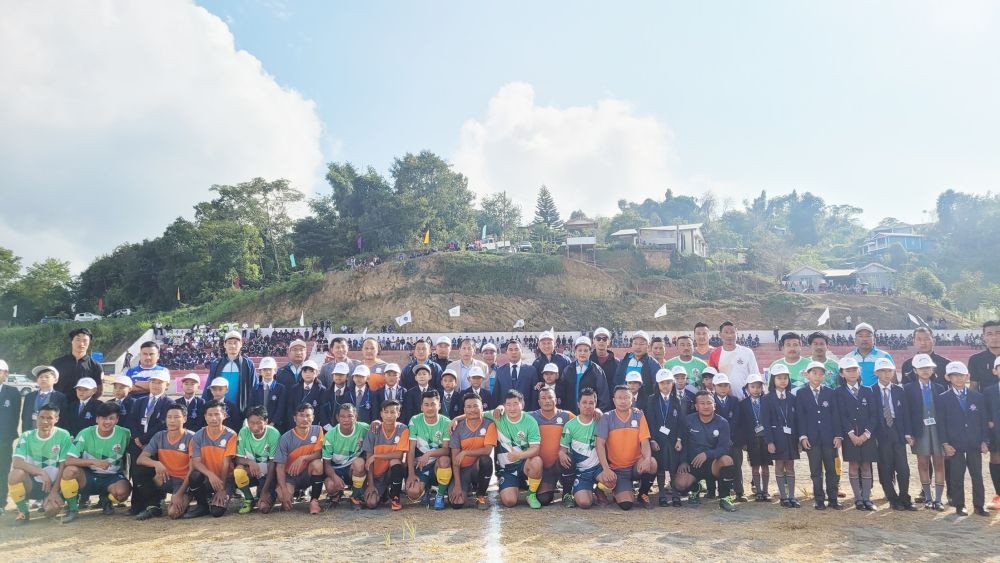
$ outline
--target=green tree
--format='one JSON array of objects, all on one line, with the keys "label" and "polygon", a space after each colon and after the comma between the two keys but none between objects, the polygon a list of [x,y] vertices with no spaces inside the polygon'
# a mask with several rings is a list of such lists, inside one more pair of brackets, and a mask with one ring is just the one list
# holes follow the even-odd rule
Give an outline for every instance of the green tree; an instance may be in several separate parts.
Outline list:
[{"label": "green tree", "polygon": [[12,312],[13,305],[18,307],[17,322],[22,323],[36,322],[45,315],[68,314],[72,305],[72,282],[68,262],[48,257],[45,261],[33,263],[25,271],[24,275],[9,286],[2,299],[5,317]]},{"label": "green tree", "polygon": [[535,228],[532,229],[534,238],[551,242],[557,234],[561,232],[564,226],[553,198],[550,192],[546,186],[542,185],[539,189],[536,204],[534,222]]},{"label": "green tree", "polygon": [[481,217],[483,226],[486,226],[487,232],[492,232],[496,234],[499,240],[510,240],[514,238],[521,223],[522,217],[521,207],[512,200],[505,191],[485,196],[481,202],[482,213]]},{"label": "green tree", "polygon": [[945,291],[945,286],[937,276],[929,268],[920,268],[913,272],[911,282],[911,288],[927,297],[934,299],[941,299]]},{"label": "green tree", "polygon": [[0,295],[12,284],[17,280],[20,274],[21,266],[21,258],[17,256],[10,250],[0,246]]},{"label": "green tree", "polygon": [[473,207],[475,196],[469,188],[467,178],[455,170],[444,160],[430,151],[424,151],[416,155],[408,153],[401,158],[396,158],[390,170],[394,180],[392,205],[396,208],[394,212],[399,226],[395,231],[399,239],[392,247],[414,247],[422,242],[425,232],[430,231],[431,245],[472,240],[476,236],[475,215]]}]

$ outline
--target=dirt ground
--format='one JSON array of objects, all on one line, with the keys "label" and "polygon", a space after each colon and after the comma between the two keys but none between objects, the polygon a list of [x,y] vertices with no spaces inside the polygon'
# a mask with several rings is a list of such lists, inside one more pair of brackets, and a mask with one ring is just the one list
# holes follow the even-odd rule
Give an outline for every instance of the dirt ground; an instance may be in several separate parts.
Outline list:
[{"label": "dirt ground", "polygon": [[[305,505],[297,505],[294,513],[241,516],[230,511],[224,518],[172,521],[162,517],[145,523],[133,522],[121,508],[115,516],[105,517],[95,510],[84,511],[75,523],[65,526],[37,515],[27,527],[12,527],[13,515],[0,517],[0,543],[8,561],[58,561],[115,560],[138,561],[355,560],[557,560],[564,561],[732,560],[777,561],[846,560],[923,560],[1000,561],[1000,514],[957,518],[951,509],[945,512],[898,512],[888,509],[876,482],[874,495],[879,511],[872,513],[848,510],[816,512],[807,500],[799,510],[761,503],[740,504],[738,513],[723,513],[713,501],[704,501],[699,508],[660,508],[623,512],[617,508],[567,509],[557,505],[533,511],[525,505],[510,509],[430,511],[417,505],[407,505],[397,514],[386,509],[352,512],[345,506],[309,517]],[[804,458],[795,468],[800,500],[811,486]],[[847,504],[853,506],[846,474],[841,481],[848,494]],[[987,501],[993,492],[985,466]],[[966,489],[971,511],[971,488]],[[914,479],[911,494],[919,488]]]}]

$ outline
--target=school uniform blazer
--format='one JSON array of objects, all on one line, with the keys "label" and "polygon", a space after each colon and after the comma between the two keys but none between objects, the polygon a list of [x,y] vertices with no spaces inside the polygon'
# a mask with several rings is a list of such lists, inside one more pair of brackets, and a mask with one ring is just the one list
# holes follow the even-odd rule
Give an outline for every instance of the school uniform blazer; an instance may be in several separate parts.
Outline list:
[{"label": "school uniform blazer", "polygon": [[713,394],[716,410],[716,414],[726,419],[729,424],[731,432],[731,439],[735,445],[739,445],[736,440],[737,436],[737,427],[739,407],[739,400],[731,395],[723,398]]},{"label": "school uniform blazer", "polygon": [[[655,361],[651,356],[647,355],[640,361],[642,367],[641,372],[643,382],[638,403],[644,404],[648,396],[658,392],[658,388],[655,382],[655,375],[662,366]],[[619,361],[614,379],[615,385],[625,384],[626,374],[628,369],[628,365],[635,357],[633,353],[629,352]]]},{"label": "school uniform blazer", "polygon": [[[35,406],[39,393],[38,389],[28,393],[24,398],[21,416],[22,432],[35,429],[36,427],[33,416],[37,413]],[[63,417],[65,415],[68,402],[66,396],[59,391],[53,390],[49,398],[48,403],[59,407],[60,411],[59,421],[56,426],[66,429]]]},{"label": "school uniform blazer", "polygon": [[[263,406],[266,410],[268,414],[268,419],[282,432],[286,431],[288,428],[284,426],[286,420],[288,420],[287,389],[283,384],[275,380],[272,384],[270,389],[265,393],[264,385],[262,381],[255,385],[250,398],[250,406]],[[316,416],[319,417],[321,409],[317,409]]]},{"label": "school uniform blazer", "polygon": [[[648,397],[643,410],[652,439],[657,441],[661,448],[669,447],[672,454],[676,453],[673,449],[677,439],[681,438],[683,431],[684,417],[681,415],[679,401],[675,393],[669,396],[669,408],[665,409],[661,401],[662,395],[658,392]],[[669,435],[664,435],[659,429],[664,426],[670,430]]]},{"label": "school uniform blazer", "polygon": [[853,397],[846,383],[840,386],[834,391],[837,402],[837,409],[839,416],[839,435],[847,441],[849,433],[853,431],[856,436],[860,437],[867,431],[871,437],[875,437],[878,421],[874,414],[875,400],[869,387],[862,386],[859,381],[857,398]]},{"label": "school uniform blazer", "polygon": [[[903,386],[904,394],[904,400],[910,420],[908,425],[908,429],[911,437],[915,440],[922,436],[925,427],[923,419],[923,401],[920,381],[914,381]],[[941,385],[931,382],[931,390],[932,402],[934,403],[936,415],[939,415],[939,397],[945,390]]]},{"label": "school uniform blazer", "polygon": [[962,408],[958,395],[952,388],[939,396],[938,404],[942,412],[937,413],[938,433],[942,443],[947,443],[958,451],[965,452],[979,452],[982,443],[989,442],[988,415],[983,395],[977,391],[966,389],[966,407]]},{"label": "school uniform blazer", "polygon": [[540,380],[539,374],[531,364],[521,362],[518,366],[518,378],[516,386],[512,384],[511,371],[511,366],[509,363],[501,366],[496,369],[496,375],[493,392],[492,394],[496,397],[497,401],[503,401],[506,393],[512,389],[519,391],[524,395],[526,401],[530,401],[535,384]]},{"label": "school uniform blazer", "polygon": [[[573,392],[566,392],[567,385],[567,381],[561,377],[554,383],[554,388],[556,396],[557,408],[567,410],[572,410],[563,406],[567,396]],[[535,384],[535,388],[532,388],[531,394],[525,397],[525,410],[528,412],[541,409],[538,403],[538,396],[541,388],[545,384],[540,382]],[[575,372],[573,377],[575,378]],[[502,400],[498,398],[498,401]]]},{"label": "school uniform blazer", "polygon": [[7,384],[4,384],[0,386],[0,441],[9,445],[19,436],[18,427],[21,417],[22,399],[19,390]]},{"label": "school uniform blazer", "polygon": [[[613,409],[613,403],[610,391],[607,383],[608,379],[603,370],[595,361],[591,360],[583,374],[578,387],[576,383],[577,373],[577,362],[573,362],[563,369],[560,380],[563,384],[559,407],[579,415],[579,392],[587,388],[593,388],[597,393],[598,408],[606,412]],[[645,404],[643,400],[640,405]],[[537,409],[537,399],[535,403]]]},{"label": "school uniform blazer", "polygon": [[[382,388],[371,392],[373,409],[372,415],[375,420],[380,418],[382,404],[388,400],[386,394],[388,387],[384,385]],[[402,405],[405,399],[406,391],[402,386],[397,384],[396,389],[397,393],[394,398]]]},{"label": "school uniform blazer", "polygon": [[[733,436],[734,444],[739,447],[746,447],[753,443],[756,434],[754,430],[757,423],[754,416],[751,396],[747,395],[744,399],[739,402],[736,420],[733,424],[734,429]],[[763,400],[764,396],[759,397],[761,425],[763,426],[763,419],[764,405]]]},{"label": "school uniform blazer", "polygon": [[826,386],[821,386],[818,402],[811,388],[808,384],[799,389],[795,395],[796,411],[798,425],[799,441],[803,437],[807,437],[812,447],[832,447],[834,438],[841,436],[840,420],[834,391]]},{"label": "school uniform blazer", "polygon": [[870,387],[875,400],[875,415],[878,422],[876,435],[879,443],[886,441],[905,444],[905,437],[911,434],[910,426],[911,422],[908,407],[904,398],[904,390],[900,385],[892,384],[889,389],[891,405],[894,413],[894,422],[891,428],[885,424],[883,414],[883,402],[882,389],[878,383]]},{"label": "school uniform blazer", "polygon": [[[151,396],[147,395],[136,399],[131,408],[127,417],[127,427],[130,431],[132,439],[138,438],[143,445],[148,444],[154,435],[161,430],[166,430],[165,418],[167,408],[175,401],[164,394],[159,399],[154,406],[152,412],[148,418],[146,428],[143,428],[142,420],[146,415],[146,410]],[[130,441],[130,447],[134,445],[134,441]]]},{"label": "school uniform blazer", "polygon": [[335,427],[338,423],[336,419],[340,406],[346,403],[352,403],[350,395],[352,388],[350,384],[346,384],[340,397],[336,397],[336,386],[328,387],[323,402],[322,414],[317,416],[323,416],[320,426],[327,422]]},{"label": "school uniform blazer", "polygon": [[[401,413],[399,421],[404,424],[409,424],[410,419],[414,416],[421,413],[422,399],[422,392],[417,385],[406,390],[404,396],[402,403]],[[427,391],[437,391],[440,397],[440,391],[428,384]]]},{"label": "school uniform blazer", "polygon": [[348,386],[348,402],[354,405],[357,411],[357,420],[363,422],[370,424],[373,419],[373,413],[377,412],[374,408],[373,392],[365,386],[362,398],[359,403],[357,396],[357,387],[352,384]]},{"label": "school uniform blazer", "polygon": [[[787,410],[784,414],[779,407],[781,402],[778,398],[776,390],[763,395],[761,402],[761,423],[764,427],[764,436],[767,443],[776,445],[776,455],[783,453],[780,445],[782,440],[778,439],[786,435],[792,441],[797,443],[802,434],[799,430],[797,411],[797,397],[786,390],[784,404]],[[784,432],[785,423],[792,429],[792,433],[787,435]],[[752,409],[751,404],[747,407]]]},{"label": "school uniform blazer", "polygon": [[[194,396],[189,400],[185,399],[183,396],[175,400],[175,403],[183,405],[187,410],[187,418],[184,424],[184,428],[193,431],[197,431],[205,426],[204,413],[205,400],[199,396]],[[126,412],[131,409],[131,403],[126,403],[122,405]]]},{"label": "school uniform blazer", "polygon": [[439,413],[452,419],[464,413],[464,395],[456,389],[452,393],[450,402],[446,410],[445,399],[445,393],[441,391],[441,405],[439,409]]},{"label": "school uniform blazer", "polygon": [[64,411],[60,413],[60,422],[65,424],[64,428],[74,437],[85,428],[96,424],[96,409],[102,402],[92,396],[84,406],[83,412],[80,412],[80,402],[76,399],[69,403]]},{"label": "school uniform blazer", "polygon": [[321,411],[322,400],[326,393],[326,389],[319,381],[314,381],[307,392],[301,382],[293,386],[288,393],[287,410],[285,418],[286,424],[286,428],[292,428],[295,426],[294,419],[295,412],[301,403],[309,403],[314,408],[314,414]]}]

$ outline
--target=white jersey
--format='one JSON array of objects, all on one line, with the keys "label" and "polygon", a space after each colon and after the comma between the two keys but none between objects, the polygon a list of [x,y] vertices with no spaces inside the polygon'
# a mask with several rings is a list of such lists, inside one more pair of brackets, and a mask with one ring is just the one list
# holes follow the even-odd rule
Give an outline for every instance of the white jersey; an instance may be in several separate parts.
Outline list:
[{"label": "white jersey", "polygon": [[718,365],[718,371],[727,374],[731,383],[731,393],[741,400],[745,395],[743,389],[751,373],[760,373],[755,356],[752,350],[738,344],[733,351],[720,350]]}]

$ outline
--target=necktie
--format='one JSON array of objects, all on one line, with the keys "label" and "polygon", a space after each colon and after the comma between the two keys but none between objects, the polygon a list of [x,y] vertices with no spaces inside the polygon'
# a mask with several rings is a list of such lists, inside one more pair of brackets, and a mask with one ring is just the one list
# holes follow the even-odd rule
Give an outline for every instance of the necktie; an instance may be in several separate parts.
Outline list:
[{"label": "necktie", "polygon": [[363,395],[363,390],[358,389],[360,390],[357,392],[356,407],[360,407],[362,403]]},{"label": "necktie", "polygon": [[922,385],[922,394],[923,402],[925,409],[930,409],[932,405],[932,399],[929,385]]},{"label": "necktie", "polygon": [[343,391],[340,387],[336,391],[336,396],[338,399],[341,398]]},{"label": "necktie", "polygon": [[962,408],[963,412],[967,407],[967,403],[966,392],[962,391],[959,395],[960,404]]},{"label": "necktie", "polygon": [[517,371],[518,366],[515,364],[516,365],[512,365],[511,369],[512,387],[516,388],[517,380],[518,376]]},{"label": "necktie", "polygon": [[892,427],[894,418],[892,413],[891,406],[891,395],[888,387],[883,388],[883,415],[886,422],[887,426]]},{"label": "necktie", "polygon": [[818,388],[814,390],[814,394],[817,404],[819,404],[819,399],[820,391]]},{"label": "necktie", "polygon": [[154,410],[157,399],[158,398],[150,396],[147,406],[146,411],[146,417],[149,418]]},{"label": "necktie", "polygon": [[760,418],[760,410],[759,401],[756,399],[752,399],[752,404],[755,422],[759,422]]},{"label": "necktie", "polygon": [[78,411],[78,415],[82,415],[83,412],[85,408],[86,403],[82,402],[81,401]]}]

